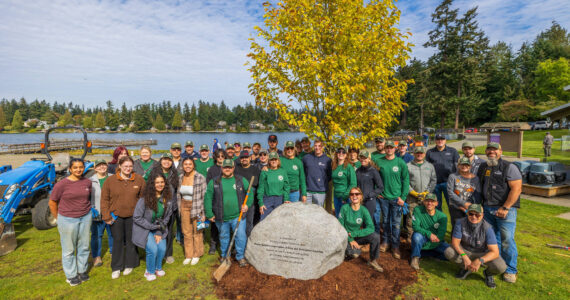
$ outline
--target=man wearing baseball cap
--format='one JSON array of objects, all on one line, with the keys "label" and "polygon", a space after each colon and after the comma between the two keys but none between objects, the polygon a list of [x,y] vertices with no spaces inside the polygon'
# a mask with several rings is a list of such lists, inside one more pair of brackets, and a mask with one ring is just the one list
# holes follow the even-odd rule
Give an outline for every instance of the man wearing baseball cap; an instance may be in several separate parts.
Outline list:
[{"label": "man wearing baseball cap", "polygon": [[226,148],[226,152],[227,158],[228,158],[234,161],[238,159],[238,156],[235,155],[235,148],[233,144],[228,144]]},{"label": "man wearing baseball cap", "polygon": [[500,143],[490,142],[487,146],[485,151],[488,161],[481,164],[478,171],[477,176],[481,180],[482,192],[482,202],[485,209],[485,219],[493,228],[496,234],[500,236],[499,245],[501,252],[501,256],[505,261],[507,265],[506,271],[503,275],[503,279],[507,282],[512,283],[516,283],[517,273],[517,262],[518,252],[514,238],[515,233],[517,213],[520,206],[520,196],[522,189],[522,176],[519,170],[514,164],[502,159],[502,151]]},{"label": "man wearing baseball cap", "polygon": [[436,146],[430,149],[426,153],[426,160],[434,165],[437,177],[437,183],[434,192],[438,198],[438,209],[442,210],[442,194],[446,201],[449,206],[449,196],[447,192],[447,182],[449,175],[456,172],[456,164],[459,159],[459,155],[456,149],[446,145],[446,137],[442,134],[435,134],[435,140]]},{"label": "man wearing baseball cap", "polygon": [[277,136],[273,134],[268,136],[268,144],[269,146],[267,150],[269,152],[267,153],[276,152],[281,156],[283,155],[282,150],[281,150],[277,148],[278,142]]},{"label": "man wearing baseball cap", "polygon": [[499,254],[499,248],[494,230],[490,224],[484,220],[483,213],[483,209],[480,204],[471,204],[467,211],[467,217],[458,220],[453,230],[452,236],[451,247],[447,248],[444,253],[446,258],[450,261],[459,265],[460,269],[455,278],[463,280],[470,274],[479,270],[483,266],[487,268],[484,272],[486,285],[490,288],[496,288],[493,276],[504,273],[508,266]]},{"label": "man wearing baseball cap", "polygon": [[464,141],[462,145],[462,150],[464,157],[470,158],[469,159],[471,163],[470,172],[474,174],[477,174],[477,172],[480,166],[484,161],[484,160],[475,155],[475,147],[472,141]]},{"label": "man wearing baseball cap", "polygon": [[236,155],[237,153],[236,157],[238,157],[241,152],[242,149],[241,144],[239,141],[235,141],[237,142],[234,142],[234,148]]},{"label": "man wearing baseball cap", "polygon": [[376,137],[375,139],[375,143],[376,151],[372,152],[371,157],[371,159],[375,164],[379,159],[384,157],[386,153],[384,148],[385,146],[385,142],[386,142],[385,138],[381,137]]},{"label": "man wearing baseball cap", "polygon": [[196,170],[197,172],[201,174],[205,177],[207,176],[208,169],[214,165],[214,159],[210,158],[209,153],[209,148],[207,144],[200,145],[199,152],[200,150],[199,155],[200,155],[199,159],[195,160]]},{"label": "man wearing baseball cap", "polygon": [[170,150],[171,158],[173,162],[174,167],[180,175],[182,171],[182,167],[181,162],[182,159],[181,154],[182,145],[176,142],[171,144]]},{"label": "man wearing baseball cap", "polygon": [[301,139],[301,143],[302,151],[298,154],[298,158],[301,160],[302,160],[304,156],[310,153],[312,153],[313,150],[311,148],[311,142],[308,137],[304,137]]},{"label": "man wearing baseball cap", "polygon": [[[91,197],[93,207],[91,209],[94,216],[92,220],[91,233],[91,250],[93,261],[93,266],[98,267],[104,263],[101,258],[102,238],[105,230],[107,230],[108,242],[110,251],[112,253],[113,239],[110,225],[105,223],[102,219],[101,214],[101,192],[104,183],[109,176],[108,172],[108,166],[106,161],[102,159],[98,159],[94,163],[95,174],[89,178],[92,184]],[[96,213],[93,212],[94,209]]]},{"label": "man wearing baseball cap", "polygon": [[248,152],[252,151],[252,147],[250,143],[248,142],[244,142],[243,145],[243,147],[242,151],[248,151]]},{"label": "man wearing baseball cap", "polygon": [[[241,150],[239,157],[240,163],[236,165],[235,170],[235,174],[240,176],[246,179],[251,186],[250,196],[255,197],[260,175],[260,169],[259,169],[251,163],[251,156],[249,151]],[[249,237],[254,226],[259,220],[260,215],[259,212],[259,206],[255,203],[257,202],[253,200],[251,209],[248,210],[246,217],[246,233],[247,237]],[[253,182],[250,181],[252,177],[254,178]],[[245,143],[244,148],[245,150]]]},{"label": "man wearing baseball cap", "polygon": [[218,229],[221,248],[221,259],[225,258],[230,242],[231,232],[237,230],[235,242],[236,254],[236,259],[241,267],[247,266],[247,262],[244,257],[245,250],[247,242],[246,229],[246,222],[240,222],[238,227],[238,219],[240,211],[246,214],[253,201],[253,197],[248,197],[246,205],[243,206],[248,188],[248,181],[244,178],[233,173],[235,169],[233,160],[229,159],[224,159],[222,163],[222,175],[215,178],[208,183],[205,196],[204,208],[207,217]]},{"label": "man wearing baseball cap", "polygon": [[197,160],[200,156],[198,152],[194,150],[194,145],[193,141],[188,140],[185,144],[185,150],[183,154],[182,152],[181,158],[182,156],[182,160],[187,157],[190,157],[194,159],[195,160]]},{"label": "man wearing baseball cap", "polygon": [[406,140],[402,140],[398,142],[396,156],[401,158],[402,159],[403,159],[406,164],[413,160],[415,158],[407,151],[408,149],[408,145]]},{"label": "man wearing baseball cap", "polygon": [[436,209],[437,203],[437,197],[432,193],[428,193],[422,201],[423,205],[420,205],[414,208],[413,217],[413,227],[414,231],[411,244],[412,248],[411,259],[410,265],[416,270],[420,270],[419,261],[421,256],[432,256],[444,258],[444,251],[450,246],[444,241],[447,225],[447,216],[442,212]]}]

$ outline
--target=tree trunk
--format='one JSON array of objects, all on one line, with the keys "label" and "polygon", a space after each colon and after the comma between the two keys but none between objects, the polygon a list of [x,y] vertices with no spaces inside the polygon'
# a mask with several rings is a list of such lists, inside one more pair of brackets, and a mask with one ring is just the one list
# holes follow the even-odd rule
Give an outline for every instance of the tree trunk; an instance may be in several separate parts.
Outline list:
[{"label": "tree trunk", "polygon": [[420,122],[421,134],[423,134],[424,130],[424,116],[423,105],[424,105],[423,102],[420,106]]},{"label": "tree trunk", "polygon": [[404,108],[403,113],[401,125],[402,128],[406,128],[407,118],[407,110],[405,109]]},{"label": "tree trunk", "polygon": [[445,123],[445,119],[446,115],[445,114],[445,110],[443,109],[441,110],[440,119],[440,129],[444,129]]},{"label": "tree trunk", "polygon": [[458,126],[460,111],[460,106],[461,105],[457,104],[455,114],[455,123],[454,128],[455,132],[458,132]]}]

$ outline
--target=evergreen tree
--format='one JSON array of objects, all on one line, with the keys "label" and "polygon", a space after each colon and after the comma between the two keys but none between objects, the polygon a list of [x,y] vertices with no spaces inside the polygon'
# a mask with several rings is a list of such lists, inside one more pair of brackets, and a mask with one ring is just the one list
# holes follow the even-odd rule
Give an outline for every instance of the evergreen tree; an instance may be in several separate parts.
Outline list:
[{"label": "evergreen tree", "polygon": [[12,123],[12,130],[21,130],[23,127],[23,121],[22,116],[19,110],[16,110],[13,116]]},{"label": "evergreen tree", "polygon": [[166,128],[165,124],[161,115],[162,114],[157,114],[154,124],[154,127],[158,130],[165,130]]},{"label": "evergreen tree", "polygon": [[119,119],[120,124],[122,124],[128,127],[131,121],[131,114],[125,103],[123,103],[121,109],[121,111]]},{"label": "evergreen tree", "polygon": [[86,116],[88,117],[84,117],[82,121],[82,127],[86,129],[92,129],[93,127],[93,118],[90,116]]},{"label": "evergreen tree", "polygon": [[175,112],[171,125],[172,129],[179,130],[182,128],[182,116],[179,111],[175,111]]},{"label": "evergreen tree", "polygon": [[0,108],[0,129],[2,129],[6,124],[6,118],[3,107],[1,105]]},{"label": "evergreen tree", "polygon": [[152,116],[149,104],[143,104],[145,105],[140,105],[135,108],[133,116],[134,126],[133,130],[148,130],[153,126],[152,121]]},{"label": "evergreen tree", "polygon": [[200,124],[198,120],[199,119],[195,119],[193,125],[193,131],[197,132],[201,130]]}]

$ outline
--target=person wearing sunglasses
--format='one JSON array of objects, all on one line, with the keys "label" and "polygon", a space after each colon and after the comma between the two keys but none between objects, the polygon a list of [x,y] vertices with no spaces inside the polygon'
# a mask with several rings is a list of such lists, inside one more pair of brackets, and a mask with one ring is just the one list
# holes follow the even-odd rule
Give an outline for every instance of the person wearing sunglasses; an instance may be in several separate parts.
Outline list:
[{"label": "person wearing sunglasses", "polygon": [[334,190],[334,202],[335,216],[338,218],[342,206],[347,203],[350,189],[357,186],[357,181],[355,171],[352,165],[349,164],[347,156],[347,152],[345,148],[339,147],[336,152],[332,164],[332,179]]},{"label": "person wearing sunglasses", "polygon": [[442,212],[436,209],[437,203],[437,198],[435,194],[429,193],[424,198],[421,205],[414,208],[413,219],[413,233],[411,239],[411,245],[412,249],[410,266],[416,270],[420,269],[419,263],[420,257],[430,256],[442,259],[445,259],[444,252],[449,246],[444,240],[447,227],[447,216]]},{"label": "person wearing sunglasses", "polygon": [[470,172],[472,163],[468,157],[463,157],[459,159],[457,166],[458,173],[450,174],[447,184],[448,194],[450,195],[449,204],[449,210],[452,224],[454,227],[456,219],[464,218],[467,210],[470,205],[474,203],[479,204],[481,203],[480,193],[481,189],[479,179],[477,176]]},{"label": "person wearing sunglasses", "polygon": [[[382,192],[384,188],[383,182],[378,171],[373,164],[371,160],[370,153],[366,150],[359,151],[359,158],[361,165],[355,172],[357,180],[357,185],[363,194],[363,204],[368,210],[370,215],[373,216],[376,210],[378,197]],[[378,222],[374,222],[375,228],[375,232],[380,233],[380,228]]]},{"label": "person wearing sunglasses", "polygon": [[379,234],[375,232],[375,228],[371,216],[366,208],[361,206],[363,194],[359,187],[352,187],[349,191],[350,204],[343,205],[340,211],[338,219],[341,224],[346,230],[348,234],[348,242],[345,254],[348,259],[357,258],[360,254],[362,245],[370,244],[369,260],[368,263],[372,268],[379,272],[383,272],[383,270],[376,260],[379,256],[379,250],[380,238]]},{"label": "person wearing sunglasses", "polygon": [[[214,151],[213,156],[215,160],[215,164],[208,169],[206,177],[206,181],[207,185],[212,179],[222,176],[222,165],[223,161],[227,158],[226,153],[223,149],[218,149]],[[219,232],[217,226],[210,226],[210,248],[208,254],[210,255],[214,255],[219,244]]]},{"label": "person wearing sunglasses", "polygon": [[287,173],[281,166],[279,155],[276,151],[269,154],[269,167],[267,171],[262,171],[260,175],[259,183],[257,192],[257,196],[259,203],[261,217],[259,221],[263,221],[275,208],[284,203],[289,203],[290,186]]},{"label": "person wearing sunglasses", "polygon": [[170,149],[170,153],[172,158],[173,164],[175,169],[180,173],[182,172],[182,167],[181,163],[182,159],[182,148],[181,144],[176,142],[177,143],[172,143]]},{"label": "person wearing sunglasses", "polygon": [[483,266],[487,268],[484,271],[486,285],[490,288],[496,288],[493,276],[504,273],[507,268],[505,261],[499,256],[499,249],[494,231],[492,227],[483,217],[483,207],[479,204],[471,204],[467,211],[467,217],[458,220],[453,230],[452,237],[451,246],[445,250],[444,254],[447,259],[457,264],[461,267],[455,278],[464,280],[470,274],[478,271]]},{"label": "person wearing sunglasses", "polygon": [[300,200],[304,203],[306,203],[306,198],[307,193],[306,188],[306,181],[304,169],[303,164],[299,158],[295,156],[296,152],[295,147],[295,143],[291,141],[287,141],[285,145],[284,151],[284,155],[280,158],[282,167],[287,173],[289,182],[290,192],[289,198],[290,202],[297,202]]},{"label": "person wearing sunglasses", "polygon": [[256,164],[255,165],[262,171],[267,171],[268,169],[268,161],[269,163],[268,153],[266,149],[260,149],[258,159]]}]

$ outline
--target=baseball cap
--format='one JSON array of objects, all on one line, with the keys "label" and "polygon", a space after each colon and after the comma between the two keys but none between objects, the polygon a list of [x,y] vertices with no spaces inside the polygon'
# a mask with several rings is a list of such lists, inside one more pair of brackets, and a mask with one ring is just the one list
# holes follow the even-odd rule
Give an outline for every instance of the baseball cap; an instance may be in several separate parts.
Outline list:
[{"label": "baseball cap", "polygon": [[207,144],[202,144],[199,149],[200,151],[204,150],[208,150],[209,152],[209,148]]},{"label": "baseball cap", "polygon": [[441,134],[436,134],[435,137],[436,140],[441,139],[439,140],[443,139],[446,139],[445,135]]},{"label": "baseball cap", "polygon": [[368,150],[361,150],[359,153],[359,157],[363,157],[370,158],[370,152],[369,154]]},{"label": "baseball cap", "polygon": [[488,143],[486,148],[490,148],[501,149],[501,145],[499,143],[495,142],[492,142]]},{"label": "baseball cap", "polygon": [[101,164],[107,164],[107,162],[103,159],[97,159],[99,160],[95,160],[94,165],[95,167]]},{"label": "baseball cap", "polygon": [[245,157],[249,157],[250,155],[249,151],[245,150],[242,150],[240,153],[239,157],[241,158]]},{"label": "baseball cap", "polygon": [[228,144],[226,148],[227,149],[235,149],[233,144]]},{"label": "baseball cap", "polygon": [[471,165],[471,163],[470,159],[464,156],[465,157],[461,157],[458,162],[459,166],[460,165],[464,164]]},{"label": "baseball cap", "polygon": [[436,195],[432,193],[429,193],[425,196],[424,201],[428,200],[433,201],[437,201],[437,197]]},{"label": "baseball cap", "polygon": [[390,141],[386,141],[385,147],[390,147],[388,146],[392,147],[395,147],[395,145],[394,141],[388,140]]},{"label": "baseball cap", "polygon": [[222,167],[234,167],[234,163],[233,160],[229,159],[224,159],[222,163]]},{"label": "baseball cap", "polygon": [[479,204],[472,204],[468,207],[467,211],[470,212],[468,211],[473,211],[481,214],[482,212],[483,214],[483,209],[481,205]]},{"label": "baseball cap", "polygon": [[383,137],[376,137],[375,140],[375,142],[384,142],[385,140],[385,138]]},{"label": "baseball cap", "polygon": [[251,144],[249,142],[244,142],[243,145],[244,148],[248,147],[246,148],[251,148]]},{"label": "baseball cap", "polygon": [[273,152],[269,153],[269,157],[270,161],[272,159],[279,159],[279,154],[276,152]]},{"label": "baseball cap", "polygon": [[194,147],[194,145],[193,141],[186,141],[185,146],[190,146]]},{"label": "baseball cap", "polygon": [[235,144],[233,145],[237,145],[241,146],[241,143],[238,141],[237,141],[233,143]]},{"label": "baseball cap", "polygon": [[407,141],[405,140],[401,140],[400,142],[399,140],[398,146],[402,145],[406,145],[407,147]]},{"label": "baseball cap", "polygon": [[469,141],[465,141],[464,143],[463,141],[462,148],[475,148],[473,142]]},{"label": "baseball cap", "polygon": [[161,157],[162,158],[166,158],[173,159],[173,157],[171,153],[163,153]]},{"label": "baseball cap", "polygon": [[170,149],[180,149],[182,148],[180,143],[179,143],[175,142],[177,143],[172,143],[170,147]]},{"label": "baseball cap", "polygon": [[277,136],[275,135],[269,135],[268,140],[269,141],[278,141]]},{"label": "baseball cap", "polygon": [[285,148],[293,148],[295,147],[295,143],[292,141],[287,141],[285,145]]},{"label": "baseball cap", "polygon": [[261,146],[262,145],[258,142],[254,142],[253,144],[254,146],[257,145],[257,146]]},{"label": "baseball cap", "polygon": [[419,146],[414,149],[414,153],[426,153],[426,151],[424,147],[423,146]]},{"label": "baseball cap", "polygon": [[268,152],[265,148],[261,148],[259,152],[260,154],[263,153],[268,154]]},{"label": "baseball cap", "polygon": [[301,140],[301,142],[309,142],[310,144],[310,141],[308,137],[303,137]]}]

